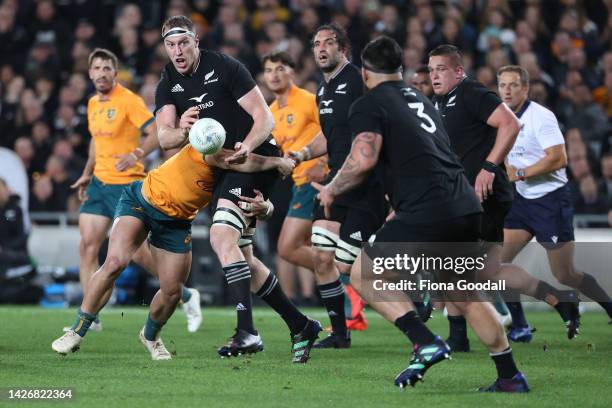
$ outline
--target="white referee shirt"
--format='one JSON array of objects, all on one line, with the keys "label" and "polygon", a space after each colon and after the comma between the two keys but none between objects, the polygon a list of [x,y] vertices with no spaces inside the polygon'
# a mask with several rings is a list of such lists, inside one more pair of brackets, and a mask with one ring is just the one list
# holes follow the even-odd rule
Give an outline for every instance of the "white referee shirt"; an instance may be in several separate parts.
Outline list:
[{"label": "white referee shirt", "polygon": [[[564,139],[555,116],[550,110],[535,102],[527,100],[517,115],[522,125],[516,141],[508,156],[508,163],[519,170],[532,165],[545,157],[545,149],[556,145],[565,144]],[[532,199],[541,197],[565,185],[568,182],[565,167],[547,174],[529,178],[524,181],[516,181],[516,188],[518,193],[525,198]]]}]

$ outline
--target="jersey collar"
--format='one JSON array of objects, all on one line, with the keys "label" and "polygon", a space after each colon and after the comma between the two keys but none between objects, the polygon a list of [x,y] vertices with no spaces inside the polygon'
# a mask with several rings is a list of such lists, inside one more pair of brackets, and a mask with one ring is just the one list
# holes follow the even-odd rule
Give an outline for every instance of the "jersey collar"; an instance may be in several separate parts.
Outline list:
[{"label": "jersey collar", "polygon": [[332,75],[326,83],[328,84],[342,72],[350,63],[351,62],[347,60],[337,71],[337,72]]},{"label": "jersey collar", "polygon": [[531,102],[529,99],[526,99],[522,106],[521,107],[516,113],[516,117],[521,118],[529,106]]},{"label": "jersey collar", "polygon": [[101,97],[99,94],[97,95],[98,101],[104,102],[109,100],[115,96],[116,96],[122,86],[118,83],[120,82],[116,82],[114,87],[112,89],[107,95],[105,99],[101,99]]},{"label": "jersey collar", "polygon": [[446,94],[445,97],[448,97],[457,90],[460,85],[467,79],[467,76],[464,76],[455,87]]}]

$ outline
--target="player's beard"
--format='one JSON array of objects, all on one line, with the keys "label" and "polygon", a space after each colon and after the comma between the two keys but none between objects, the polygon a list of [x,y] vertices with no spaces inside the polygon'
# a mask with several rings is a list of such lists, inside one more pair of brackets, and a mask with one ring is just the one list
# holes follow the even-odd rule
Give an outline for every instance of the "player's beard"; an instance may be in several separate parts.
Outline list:
[{"label": "player's beard", "polygon": [[112,80],[109,82],[104,82],[104,83],[101,88],[96,81],[95,86],[97,92],[103,94],[108,94],[112,90],[114,85]]},{"label": "player's beard", "polygon": [[333,59],[329,54],[327,57],[328,65],[324,66],[317,64],[323,73],[330,73],[334,71],[338,66],[340,62],[340,58],[336,55]]}]

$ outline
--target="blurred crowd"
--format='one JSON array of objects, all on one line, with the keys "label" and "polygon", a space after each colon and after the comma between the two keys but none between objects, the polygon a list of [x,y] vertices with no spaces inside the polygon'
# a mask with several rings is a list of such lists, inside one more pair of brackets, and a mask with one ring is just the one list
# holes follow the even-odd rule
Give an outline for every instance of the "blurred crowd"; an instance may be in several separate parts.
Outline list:
[{"label": "blurred crowd", "polygon": [[69,185],[79,176],[86,161],[89,141],[86,110],[87,101],[94,91],[87,74],[87,56],[96,47],[110,48],[118,55],[121,65],[119,81],[142,96],[153,110],[155,89],[161,69],[167,60],[160,36],[161,22],[170,15],[189,15],[196,24],[201,46],[230,54],[244,63],[258,81],[268,101],[272,99],[261,79],[260,57],[271,50],[287,50],[297,62],[296,83],[314,92],[321,77],[314,63],[309,45],[311,34],[318,25],[331,21],[346,27],[352,43],[352,61],[359,64],[359,51],[372,38],[385,33],[397,40],[404,49],[405,78],[408,82],[419,67],[426,63],[429,50],[442,43],[456,44],[464,52],[466,72],[496,91],[496,69],[514,62],[526,68],[531,77],[530,98],[555,111],[566,138],[574,203],[577,213],[608,214],[612,206],[612,0],[445,0],[147,0],[133,1],[111,0],[0,0],[0,145],[14,150],[25,164],[30,182],[30,211],[78,211],[79,202]]}]

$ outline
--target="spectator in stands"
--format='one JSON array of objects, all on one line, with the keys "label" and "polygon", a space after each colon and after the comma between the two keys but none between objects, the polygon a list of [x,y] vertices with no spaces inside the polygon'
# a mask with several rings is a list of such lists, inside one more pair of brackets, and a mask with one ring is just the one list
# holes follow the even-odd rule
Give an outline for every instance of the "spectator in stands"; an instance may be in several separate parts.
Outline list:
[{"label": "spectator in stands", "polygon": [[546,84],[542,81],[537,79],[535,80],[531,80],[530,83],[529,98],[534,101],[552,110],[549,101],[549,93]]},{"label": "spectator in stands", "polygon": [[597,181],[591,173],[578,182],[579,194],[574,193],[574,202],[573,204],[576,214],[607,214],[609,209],[606,201],[606,197],[601,194],[598,190],[598,186]]},{"label": "spectator in stands", "polygon": [[73,192],[71,188],[71,180],[69,179],[69,175],[66,169],[66,162],[60,157],[54,154],[48,158],[46,165],[46,175],[51,179],[53,193],[52,194],[52,199],[55,205],[56,211],[66,211],[68,198]]},{"label": "spectator in stands", "polygon": [[72,43],[72,31],[68,25],[56,12],[53,0],[40,0],[36,2],[36,10],[34,18],[28,28],[28,33],[34,38],[37,43],[48,47],[57,49],[59,60],[68,63],[69,48]]},{"label": "spectator in stands", "polygon": [[0,55],[2,55],[3,62],[11,64],[15,66],[21,66],[24,64],[28,48],[28,34],[24,28],[16,23],[16,10],[3,4],[0,8]]},{"label": "spectator in stands", "polygon": [[486,16],[486,22],[484,25],[478,38],[477,47],[480,52],[485,52],[502,47],[509,47],[514,41],[516,37],[514,30],[509,27],[505,14],[499,9],[490,9]]},{"label": "spectator in stands", "polygon": [[33,174],[36,172],[40,172],[43,169],[35,159],[35,152],[34,147],[30,138],[26,136],[21,136],[16,139],[13,149],[17,154],[21,160],[28,175],[28,179],[31,184]]},{"label": "spectator in stands", "polygon": [[85,166],[85,160],[75,154],[71,142],[67,139],[60,138],[55,141],[52,152],[53,156],[59,158],[63,163],[68,176],[68,181],[71,183],[75,182],[80,176]]},{"label": "spectator in stands", "polygon": [[603,156],[601,162],[601,167],[602,179],[600,180],[599,189],[600,194],[606,199],[607,207],[608,210],[612,210],[612,152],[606,152]]},{"label": "spectator in stands", "polygon": [[29,210],[32,212],[41,212],[60,211],[53,200],[53,186],[49,177],[44,175],[40,175],[34,179],[34,180],[30,197],[30,201]]},{"label": "spectator in stands", "polygon": [[82,134],[86,133],[85,123],[83,123],[80,117],[76,115],[75,108],[69,104],[62,104],[57,111],[55,115],[54,128],[54,134],[58,137],[66,137],[74,132]]},{"label": "spectator in stands", "polygon": [[602,107],[607,114],[609,122],[612,120],[612,70],[604,72],[604,81],[603,86],[596,88],[593,92],[593,100]]},{"label": "spectator in stands", "polygon": [[565,117],[567,126],[576,127],[580,129],[583,136],[588,142],[592,141],[597,143],[601,143],[605,134],[609,129],[608,118],[602,107],[594,102],[592,94],[589,88],[584,84],[580,84],[575,87],[571,97],[571,103]]}]

